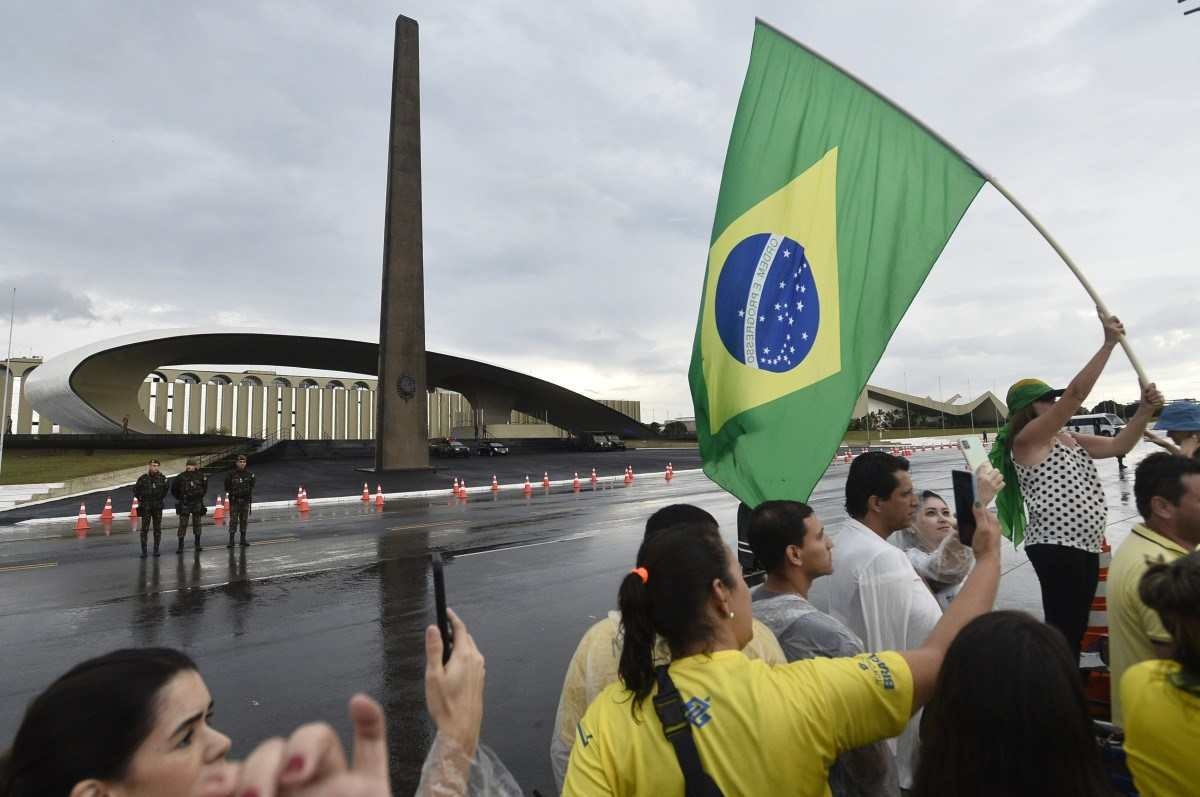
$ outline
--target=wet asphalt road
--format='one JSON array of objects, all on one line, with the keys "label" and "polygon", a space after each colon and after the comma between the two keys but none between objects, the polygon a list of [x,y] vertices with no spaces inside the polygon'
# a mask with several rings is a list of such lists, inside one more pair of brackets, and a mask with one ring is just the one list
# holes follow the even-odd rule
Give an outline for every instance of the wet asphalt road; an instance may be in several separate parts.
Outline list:
[{"label": "wet asphalt road", "polygon": [[[250,548],[227,552],[221,531],[206,527],[203,552],[175,556],[173,532],[167,530],[162,558],[141,560],[127,522],[77,538],[68,526],[0,527],[0,746],[7,746],[29,699],[75,662],[122,646],[165,645],[183,648],[196,659],[217,703],[216,725],[234,738],[234,755],[246,754],[255,742],[316,718],[330,720],[346,735],[345,702],[354,691],[363,690],[381,699],[387,709],[396,794],[411,793],[432,734],[423,699],[423,629],[434,618],[427,553],[436,547],[454,554],[446,570],[449,602],[466,621],[489,662],[484,742],[497,751],[526,791],[554,792],[547,750],[563,672],[580,634],[615,603],[615,588],[634,558],[646,517],[659,507],[684,500],[712,511],[734,542],[736,502],[697,473],[664,484],[661,475],[646,473],[629,488],[537,491],[529,500],[514,491],[469,500],[391,501],[382,513],[360,505],[317,506],[307,519],[285,509],[252,516]],[[1023,554],[1007,548],[1000,604],[1041,614],[1035,578]],[[919,453],[912,462],[917,487],[949,492],[949,471],[961,462],[956,452]],[[1130,526],[1132,479],[1118,480],[1115,465],[1103,463],[1116,539]],[[847,466],[834,464],[811,499],[828,526],[839,522],[842,487]]]}]

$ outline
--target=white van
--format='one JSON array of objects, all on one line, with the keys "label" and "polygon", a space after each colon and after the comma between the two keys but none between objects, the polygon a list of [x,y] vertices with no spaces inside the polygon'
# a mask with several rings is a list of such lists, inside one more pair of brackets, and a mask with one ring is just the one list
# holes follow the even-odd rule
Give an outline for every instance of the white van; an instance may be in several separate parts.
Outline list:
[{"label": "white van", "polygon": [[1110,413],[1092,414],[1075,416],[1071,418],[1066,427],[1069,431],[1108,437],[1114,437],[1125,425],[1118,415]]}]

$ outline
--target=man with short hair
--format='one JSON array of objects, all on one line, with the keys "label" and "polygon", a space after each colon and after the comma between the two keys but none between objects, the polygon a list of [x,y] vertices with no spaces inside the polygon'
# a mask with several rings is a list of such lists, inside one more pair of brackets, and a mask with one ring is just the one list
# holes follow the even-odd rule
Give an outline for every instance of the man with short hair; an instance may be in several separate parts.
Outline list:
[{"label": "man with short hair", "polygon": [[1109,568],[1107,583],[1107,606],[1110,642],[1109,660],[1112,719],[1119,726],[1123,721],[1119,684],[1121,677],[1127,669],[1142,661],[1171,656],[1171,639],[1157,612],[1148,608],[1140,598],[1138,586],[1148,567],[1158,561],[1170,562],[1189,554],[1200,545],[1200,461],[1166,453],[1156,453],[1146,457],[1136,468],[1134,489],[1136,504],[1144,522],[1134,526],[1129,537],[1117,548]]},{"label": "man with short hair", "polygon": [[[579,643],[569,663],[559,701],[550,752],[552,766],[558,789],[561,793],[572,748],[576,739],[578,724],[591,702],[609,685],[619,680],[618,667],[622,644],[621,614],[611,610],[605,618],[591,626]],[[659,509],[647,520],[641,548],[656,534],[671,527],[687,523],[702,523],[717,527],[717,521],[706,511],[693,505],[677,504]],[[761,622],[753,621],[753,638],[743,651],[749,658],[760,659],[769,664],[784,664],[786,660],[773,634]],[[655,660],[662,664],[670,659],[669,650],[660,638],[655,650]],[[638,549],[637,565],[642,565],[642,550]]]},{"label": "man with short hair", "polygon": [[[777,500],[763,502],[751,512],[749,522],[749,542],[756,558],[767,572],[766,582],[752,593],[753,615],[774,633],[789,662],[804,659],[850,657],[866,652],[861,639],[837,619],[819,610],[806,599],[815,579],[834,573],[832,539],[825,534],[824,526],[808,505],[797,501]],[[882,741],[843,753],[829,770],[829,784],[833,797],[854,797],[899,796],[899,784],[894,757],[886,743]]]},{"label": "man with short hair", "polygon": [[[849,518],[831,534],[838,551],[837,566],[832,574],[813,585],[808,598],[813,605],[841,621],[863,641],[868,652],[920,648],[942,615],[940,606],[904,552],[886,542],[889,535],[909,525],[918,504],[909,473],[909,460],[880,451],[871,451],[857,456],[851,464],[845,488],[845,505]],[[916,766],[920,712],[916,713],[896,743],[896,760],[901,788],[911,788]]]},{"label": "man with short hair", "polygon": [[201,551],[201,518],[208,511],[203,499],[207,489],[207,479],[199,470],[198,459],[188,459],[183,473],[178,474],[171,483],[170,493],[176,498],[176,510],[179,518],[177,554],[182,554],[189,518],[192,524],[195,541],[194,549],[197,554]]},{"label": "man with short hair", "polygon": [[152,524],[154,542],[153,555],[158,558],[160,549],[163,503],[168,489],[166,477],[160,472],[160,461],[152,458],[148,463],[147,473],[140,475],[135,484],[132,492],[138,503],[138,510],[141,519],[140,528],[141,558],[146,558],[148,534]]},{"label": "man with short hair", "polygon": [[230,523],[228,548],[233,549],[235,534],[240,530],[240,545],[244,547],[248,545],[246,538],[247,523],[252,501],[252,494],[256,479],[255,474],[247,469],[247,455],[239,454],[236,459],[236,467],[226,475],[224,482],[225,491],[229,499],[229,507]]}]

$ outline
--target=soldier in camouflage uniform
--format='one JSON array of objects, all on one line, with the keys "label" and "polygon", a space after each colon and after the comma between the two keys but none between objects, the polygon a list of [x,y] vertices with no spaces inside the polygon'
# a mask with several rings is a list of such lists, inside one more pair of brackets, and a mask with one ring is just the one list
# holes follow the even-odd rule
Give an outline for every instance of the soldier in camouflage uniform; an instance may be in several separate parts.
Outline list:
[{"label": "soldier in camouflage uniform", "polygon": [[208,511],[203,500],[207,489],[207,477],[199,471],[197,459],[188,459],[185,472],[177,475],[171,484],[171,494],[177,499],[176,508],[179,518],[177,554],[182,554],[187,527],[190,518],[192,524],[195,541],[195,552],[201,551],[201,517]]},{"label": "soldier in camouflage uniform", "polygon": [[252,494],[255,484],[256,475],[247,469],[247,456],[239,455],[236,461],[236,468],[227,474],[224,484],[229,500],[230,523],[228,548],[233,548],[235,534],[240,528],[240,546],[247,546],[246,533],[248,517],[251,508]]},{"label": "soldier in camouflage uniform", "polygon": [[141,558],[147,558],[147,539],[152,523],[154,538],[154,556],[158,557],[161,538],[162,515],[164,499],[168,491],[167,479],[159,470],[160,462],[156,459],[151,459],[148,464],[148,472],[139,477],[133,488],[133,494],[137,501],[141,520],[140,527]]}]

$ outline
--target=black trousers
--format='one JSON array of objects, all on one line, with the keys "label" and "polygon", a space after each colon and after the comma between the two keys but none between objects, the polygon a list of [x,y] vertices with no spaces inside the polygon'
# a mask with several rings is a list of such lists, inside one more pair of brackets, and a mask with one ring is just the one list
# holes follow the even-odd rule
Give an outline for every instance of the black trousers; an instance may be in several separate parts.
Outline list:
[{"label": "black trousers", "polygon": [[231,537],[240,530],[243,540],[246,532],[251,503],[250,501],[241,501],[231,500],[229,504],[230,522],[229,533]]},{"label": "black trousers", "polygon": [[1077,660],[1083,637],[1087,629],[1091,604],[1098,584],[1099,566],[1099,554],[1072,547],[1050,544],[1027,545],[1026,552],[1039,580],[1046,623],[1060,629]]}]

